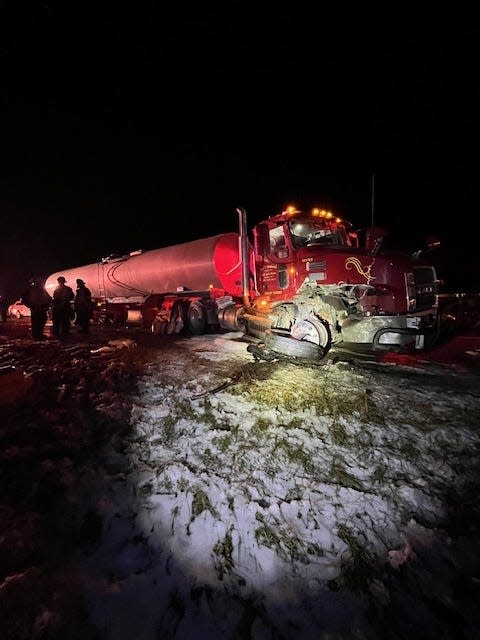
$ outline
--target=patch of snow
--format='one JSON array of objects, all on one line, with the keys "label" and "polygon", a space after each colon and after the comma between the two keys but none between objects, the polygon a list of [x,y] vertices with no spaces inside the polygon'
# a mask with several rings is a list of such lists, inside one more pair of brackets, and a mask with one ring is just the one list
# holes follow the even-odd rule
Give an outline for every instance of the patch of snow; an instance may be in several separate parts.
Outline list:
[{"label": "patch of snow", "polygon": [[221,639],[404,638],[412,628],[422,638],[447,638],[433,615],[439,602],[462,622],[465,639],[478,621],[468,599],[446,603],[442,593],[452,593],[447,566],[461,564],[475,553],[457,549],[446,530],[453,494],[458,501],[471,477],[477,478],[480,402],[478,394],[467,391],[452,393],[444,383],[417,389],[408,370],[402,376],[379,370],[370,372],[344,365],[309,368],[277,363],[263,379],[228,387],[194,400],[195,395],[218,387],[222,381],[211,364],[234,360],[231,370],[251,364],[251,356],[237,335],[192,337],[184,357],[166,362],[165,355],[148,365],[131,418],[134,429],[120,462],[113,451],[102,452],[102,474],[86,478],[80,492],[85,508],[102,514],[102,535],[97,547],[81,557],[88,578],[87,599],[102,640],[215,638]]}]

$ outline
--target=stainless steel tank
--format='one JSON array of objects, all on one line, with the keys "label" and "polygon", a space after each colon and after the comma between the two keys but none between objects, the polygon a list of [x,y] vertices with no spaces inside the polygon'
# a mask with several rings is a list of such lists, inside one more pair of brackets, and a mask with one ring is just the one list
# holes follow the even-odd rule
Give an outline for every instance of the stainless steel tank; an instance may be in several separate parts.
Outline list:
[{"label": "stainless steel tank", "polygon": [[57,277],[64,276],[69,286],[76,289],[76,279],[81,278],[91,291],[93,298],[106,300],[110,302],[132,302],[141,303],[148,296],[154,293],[176,292],[180,288],[191,290],[206,290],[211,287],[225,290],[229,295],[238,296],[242,294],[239,237],[238,233],[226,233],[199,240],[142,252],[137,252],[124,256],[106,259],[100,262],[63,270],[52,274],[46,279],[45,285],[50,295],[57,284]]}]

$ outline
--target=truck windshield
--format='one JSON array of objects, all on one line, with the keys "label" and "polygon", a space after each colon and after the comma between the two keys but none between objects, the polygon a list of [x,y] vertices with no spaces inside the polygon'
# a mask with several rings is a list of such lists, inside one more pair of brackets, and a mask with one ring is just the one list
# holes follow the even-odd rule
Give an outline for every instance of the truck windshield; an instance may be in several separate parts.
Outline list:
[{"label": "truck windshield", "polygon": [[318,244],[351,245],[344,226],[339,226],[336,222],[323,219],[299,219],[290,220],[289,225],[293,246],[296,248]]}]

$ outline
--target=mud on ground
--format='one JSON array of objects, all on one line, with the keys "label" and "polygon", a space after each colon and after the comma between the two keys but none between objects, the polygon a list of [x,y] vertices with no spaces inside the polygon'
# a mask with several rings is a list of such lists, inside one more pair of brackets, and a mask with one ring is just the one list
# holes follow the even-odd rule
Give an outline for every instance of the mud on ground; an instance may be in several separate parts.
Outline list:
[{"label": "mud on ground", "polygon": [[48,327],[45,341],[31,340],[29,320],[11,320],[0,325],[0,626],[3,640],[19,640],[37,638],[84,640],[93,637],[81,599],[81,577],[71,559],[73,546],[87,544],[91,531],[74,532],[69,515],[69,490],[98,448],[109,441],[120,448],[123,434],[129,430],[130,394],[135,391],[136,379],[154,347],[149,335],[135,335],[101,327],[92,327],[90,335],[85,336],[72,329],[72,334],[62,341],[51,338]]}]

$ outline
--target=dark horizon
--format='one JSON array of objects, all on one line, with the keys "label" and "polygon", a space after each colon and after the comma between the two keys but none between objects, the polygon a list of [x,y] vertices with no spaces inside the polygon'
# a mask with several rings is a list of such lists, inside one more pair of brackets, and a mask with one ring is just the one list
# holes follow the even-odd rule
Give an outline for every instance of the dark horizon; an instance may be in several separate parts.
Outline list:
[{"label": "dark horizon", "polygon": [[236,206],[246,208],[250,227],[292,202],[301,207],[326,206],[361,228],[372,221],[372,175],[375,179],[374,221],[410,250],[419,249],[428,234],[442,239],[442,268],[451,284],[479,290],[473,235],[465,222],[475,209],[474,191],[478,93],[476,73],[478,50],[469,16],[458,9],[437,12],[387,8],[358,11],[347,9],[276,8],[274,12],[245,4],[226,7],[187,9],[153,2],[135,9],[98,7],[94,12],[48,3],[25,12],[2,8],[1,13],[6,30],[3,59],[6,76],[1,90],[2,144],[0,155],[0,207],[3,233],[0,245],[0,291],[15,298],[26,278],[96,261],[109,254],[157,248],[237,229]]}]

